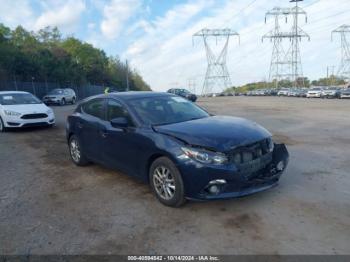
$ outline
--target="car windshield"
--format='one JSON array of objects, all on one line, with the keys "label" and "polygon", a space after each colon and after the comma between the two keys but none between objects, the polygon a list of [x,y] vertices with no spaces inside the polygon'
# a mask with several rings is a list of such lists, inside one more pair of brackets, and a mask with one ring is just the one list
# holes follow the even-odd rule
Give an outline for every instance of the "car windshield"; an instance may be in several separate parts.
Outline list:
[{"label": "car windshield", "polygon": [[0,97],[0,104],[3,105],[13,105],[32,104],[38,104],[42,103],[40,100],[31,94],[27,93],[10,93],[6,94],[1,94]]},{"label": "car windshield", "polygon": [[184,89],[180,89],[179,91],[180,93],[189,94],[190,92],[188,90]]},{"label": "car windshield", "polygon": [[60,95],[64,93],[62,89],[55,89],[51,91],[50,90],[49,95]]},{"label": "car windshield", "polygon": [[145,124],[156,125],[162,125],[183,122],[196,119],[204,118],[210,115],[205,111],[191,102],[187,100],[180,97],[170,96],[161,96],[159,97],[140,98],[138,99],[130,100],[129,103],[133,108],[138,116]]}]

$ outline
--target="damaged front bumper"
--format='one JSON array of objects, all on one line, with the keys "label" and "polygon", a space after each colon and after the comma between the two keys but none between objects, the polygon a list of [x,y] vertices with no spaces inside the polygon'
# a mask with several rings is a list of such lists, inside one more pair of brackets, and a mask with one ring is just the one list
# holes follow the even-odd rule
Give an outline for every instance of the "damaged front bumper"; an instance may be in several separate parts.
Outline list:
[{"label": "damaged front bumper", "polygon": [[205,200],[231,198],[239,197],[263,191],[273,187],[277,185],[280,177],[286,168],[289,160],[289,155],[285,145],[283,144],[276,144],[268,162],[264,163],[263,167],[258,170],[256,169],[257,161],[252,161],[246,164],[244,170],[233,163],[221,166],[209,166],[198,164],[193,161],[180,164],[178,167],[183,175],[186,196],[188,199],[199,200]]}]

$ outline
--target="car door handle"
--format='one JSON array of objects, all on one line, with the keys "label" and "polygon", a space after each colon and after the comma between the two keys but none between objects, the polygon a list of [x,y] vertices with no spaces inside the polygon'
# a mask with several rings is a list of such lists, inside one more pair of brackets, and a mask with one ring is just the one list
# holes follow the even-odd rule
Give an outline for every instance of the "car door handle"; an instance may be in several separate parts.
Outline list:
[{"label": "car door handle", "polygon": [[102,138],[106,138],[108,134],[106,130],[102,130],[101,129],[100,134]]}]

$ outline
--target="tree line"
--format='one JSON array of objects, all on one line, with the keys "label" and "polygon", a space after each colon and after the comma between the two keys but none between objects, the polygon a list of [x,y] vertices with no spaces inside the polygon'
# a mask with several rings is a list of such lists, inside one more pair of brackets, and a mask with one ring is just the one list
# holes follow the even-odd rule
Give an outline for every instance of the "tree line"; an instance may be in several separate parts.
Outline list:
[{"label": "tree line", "polygon": [[21,25],[12,30],[0,23],[0,79],[11,81],[28,81],[55,82],[65,85],[69,84],[81,86],[89,83],[95,85],[102,85],[116,88],[119,90],[125,90],[127,83],[126,76],[128,75],[130,90],[151,90],[149,86],[137,71],[128,69],[127,64],[123,62],[117,57],[107,56],[105,52],[88,43],[82,41],[74,37],[69,37],[63,38],[61,33],[57,27],[47,27],[36,32],[25,30]]}]

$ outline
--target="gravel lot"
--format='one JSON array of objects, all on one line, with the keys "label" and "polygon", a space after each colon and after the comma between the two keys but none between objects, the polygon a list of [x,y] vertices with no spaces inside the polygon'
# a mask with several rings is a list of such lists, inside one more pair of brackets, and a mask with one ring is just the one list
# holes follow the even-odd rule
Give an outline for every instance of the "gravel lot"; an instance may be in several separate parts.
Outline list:
[{"label": "gravel lot", "polygon": [[210,202],[191,202],[179,209],[168,208],[160,204],[152,194],[148,186],[123,174],[95,165],[82,168],[74,166],[69,158],[65,138],[65,118],[73,110],[72,106],[54,107],[57,119],[57,126],[53,128],[23,130],[0,134],[0,254],[194,254],[350,254],[350,101],[341,100],[304,99],[280,97],[219,97],[202,99],[198,103],[212,113],[241,116],[256,121],[274,133],[275,140],[286,143],[291,155],[289,167],[277,187],[265,192],[238,199]]}]

